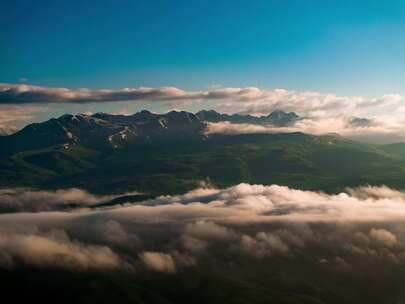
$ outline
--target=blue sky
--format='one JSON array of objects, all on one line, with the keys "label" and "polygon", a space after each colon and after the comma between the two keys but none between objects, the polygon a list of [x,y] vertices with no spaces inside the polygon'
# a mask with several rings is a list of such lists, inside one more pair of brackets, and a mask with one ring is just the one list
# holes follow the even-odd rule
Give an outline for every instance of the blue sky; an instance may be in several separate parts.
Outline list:
[{"label": "blue sky", "polygon": [[17,83],[26,77],[26,83],[47,86],[59,86],[71,88],[112,88],[146,86],[174,86],[189,90],[205,89],[217,85],[243,87],[280,88],[303,91],[307,90],[347,95],[373,96],[389,93],[405,93],[405,1],[324,1],[236,1],[151,1],[89,1],[5,0],[0,2],[0,82]]}]

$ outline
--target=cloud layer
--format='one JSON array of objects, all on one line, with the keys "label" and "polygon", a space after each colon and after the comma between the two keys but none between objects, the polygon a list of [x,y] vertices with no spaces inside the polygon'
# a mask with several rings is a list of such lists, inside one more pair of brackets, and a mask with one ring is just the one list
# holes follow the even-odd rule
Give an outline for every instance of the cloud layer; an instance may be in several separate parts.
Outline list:
[{"label": "cloud layer", "polygon": [[46,112],[46,108],[43,106],[39,106],[27,105],[23,106],[15,105],[0,105],[0,135],[11,134],[15,132],[19,129],[26,125],[27,123],[32,122],[37,114],[40,113]]},{"label": "cloud layer", "polygon": [[187,91],[174,87],[152,88],[148,87],[94,90],[86,89],[73,90],[65,88],[52,88],[23,84],[0,84],[0,104],[47,103],[75,103],[98,102],[131,101],[182,101],[186,100],[215,101],[217,109],[232,113],[267,114],[275,109],[281,109],[286,111],[307,112],[322,112],[359,109],[371,107],[382,107],[397,104],[403,100],[403,96],[396,94],[389,94],[374,98],[352,97],[344,97],[316,92],[302,92],[290,91],[282,89],[264,90],[254,87],[237,88],[227,87],[221,87],[203,91]]},{"label": "cloud layer", "polygon": [[342,116],[329,117],[306,117],[296,122],[292,125],[287,127],[277,127],[270,125],[240,124],[227,122],[209,123],[206,132],[208,134],[217,134],[217,133],[230,135],[243,134],[268,133],[270,134],[279,133],[301,132],[314,135],[322,135],[335,133],[347,138],[358,141],[381,144],[385,144],[405,141],[405,124],[401,121],[394,119],[383,119],[377,118],[372,120],[368,120],[368,124],[360,125],[353,123],[354,118]]},{"label": "cloud layer", "polygon": [[200,98],[202,93],[187,92],[174,87],[150,88],[145,87],[133,88],[126,88],[115,90],[109,90],[105,89],[97,90],[82,89],[78,90],[72,90],[65,88],[51,88],[22,84],[0,84],[0,103],[12,104],[31,103],[52,103],[71,102],[75,103],[96,102],[130,101],[145,100],[175,100]]},{"label": "cloud layer", "polygon": [[[102,208],[92,211],[81,208],[74,212],[61,212],[17,213],[0,215],[0,267],[12,268],[17,265],[26,264],[36,267],[62,267],[81,271],[95,269],[121,269],[138,272],[148,271],[172,274],[207,263],[236,259],[269,259],[276,257],[299,260],[304,257],[339,267],[356,267],[355,261],[359,259],[373,266],[374,262],[405,265],[405,231],[403,223],[405,216],[405,193],[385,187],[366,186],[347,190],[343,193],[331,195],[319,192],[303,191],[275,185],[270,186],[242,184],[226,189],[201,188],[182,195],[160,197],[142,204]],[[52,201],[54,193],[36,195],[32,190],[16,189],[21,197],[32,198],[32,204],[40,197]],[[86,194],[89,203],[100,199]]]},{"label": "cloud layer", "polygon": [[[108,202],[113,199],[118,197],[121,195],[110,195],[98,196],[90,194],[83,190],[75,188],[55,190],[56,191],[48,191],[34,190],[22,188],[4,188],[0,190],[0,212],[19,212],[23,211],[30,212],[44,211],[59,210],[69,208],[85,207]],[[138,193],[134,192],[132,193],[126,193],[122,195],[132,195]]]},{"label": "cloud layer", "polygon": [[[297,122],[293,129],[313,134],[324,134],[330,132],[335,132],[351,138],[371,142],[396,142],[404,140],[405,134],[405,126],[401,118],[405,111],[403,96],[396,94],[387,94],[379,97],[367,98],[359,96],[340,96],[315,92],[306,92],[290,91],[282,89],[264,90],[254,87],[237,88],[223,87],[200,91],[188,91],[173,87],[150,88],[146,87],[115,89],[103,89],[97,90],[83,89],[73,90],[65,88],[51,88],[22,84],[0,84],[0,132],[4,134],[12,132],[33,119],[34,115],[46,104],[52,109],[58,104],[74,104],[76,110],[88,103],[98,104],[108,102],[124,102],[135,105],[160,104],[166,108],[179,109],[211,108],[223,113],[238,113],[256,115],[266,115],[275,110],[294,111],[306,119]],[[249,126],[220,126],[215,129],[221,128],[230,133],[235,132],[245,133],[249,130],[253,132],[277,132],[277,128],[272,130]],[[373,123],[369,125],[350,123],[354,116],[370,118]],[[289,131],[285,129],[280,132]]]},{"label": "cloud layer", "polygon": [[46,234],[32,233],[0,233],[0,248],[6,248],[6,250],[2,250],[0,254],[0,265],[4,267],[9,268],[13,266],[15,260],[21,261],[22,263],[38,267],[47,267],[60,266],[66,268],[77,270],[106,269],[114,269],[121,266],[119,257],[107,246],[87,245],[75,241],[71,241],[63,230],[52,230]]}]

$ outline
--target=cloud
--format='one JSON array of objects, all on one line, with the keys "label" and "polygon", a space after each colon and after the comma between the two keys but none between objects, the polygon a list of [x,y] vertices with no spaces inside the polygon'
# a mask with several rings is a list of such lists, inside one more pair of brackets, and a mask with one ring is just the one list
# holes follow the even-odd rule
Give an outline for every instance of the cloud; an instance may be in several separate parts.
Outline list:
[{"label": "cloud", "polygon": [[225,134],[229,135],[246,134],[251,134],[264,133],[269,134],[282,133],[301,132],[314,135],[337,134],[350,139],[365,142],[384,144],[396,142],[400,142],[405,140],[405,124],[398,122],[393,119],[389,120],[383,120],[375,119],[366,125],[352,124],[352,117],[336,116],[334,117],[309,117],[298,120],[293,125],[285,127],[276,127],[271,125],[239,124],[227,122],[208,123],[206,131],[207,134]]},{"label": "cloud", "polygon": [[[332,194],[292,189],[286,186],[240,184],[229,188],[223,189],[203,188],[197,189],[183,195],[173,196],[163,196],[153,200],[149,200],[146,205],[142,204],[123,206],[105,209],[99,208],[94,213],[85,209],[77,214],[82,218],[89,216],[106,218],[114,220],[148,223],[168,223],[173,222],[186,223],[184,229],[191,237],[208,238],[226,239],[232,234],[229,230],[221,226],[219,222],[236,224],[240,222],[249,223],[275,221],[315,222],[344,221],[381,221],[405,218],[405,196],[404,192],[385,187],[367,186],[355,188],[348,188],[344,193]],[[87,206],[117,196],[97,196],[78,189],[72,189],[52,191],[36,191],[31,189],[17,188],[0,190],[4,197],[10,196],[18,198],[9,200],[8,204],[22,205],[27,201],[31,205],[45,201],[50,205],[64,203],[82,202]],[[74,216],[75,213],[44,212],[39,214],[39,218],[46,215]],[[1,219],[12,217],[15,214],[1,215]],[[31,213],[30,219],[37,219],[35,215]]]},{"label": "cloud", "polygon": [[290,91],[282,89],[264,90],[254,87],[237,88],[229,87],[219,87],[204,91],[188,91],[173,87],[150,88],[148,87],[94,90],[86,89],[73,90],[65,88],[52,88],[23,84],[0,84],[0,104],[39,103],[51,103],[70,102],[75,103],[98,102],[131,101],[179,101],[190,100],[207,101],[207,103],[220,110],[233,113],[238,112],[259,115],[267,114],[276,109],[288,111],[295,111],[301,113],[313,112],[351,110],[372,107],[384,107],[400,103],[404,99],[400,94],[389,94],[375,98],[353,97],[344,97],[316,92],[306,92]]},{"label": "cloud", "polygon": [[[52,191],[44,191],[25,188],[4,188],[0,190],[0,212],[7,212],[28,211],[32,212],[56,210],[72,207],[84,207],[107,202],[121,195],[106,195],[102,196],[98,195],[93,195],[83,190],[75,188],[63,189]],[[138,194],[136,192],[122,194],[125,195]]]},{"label": "cloud", "polygon": [[0,265],[8,268],[12,267],[14,261],[22,261],[23,263],[38,267],[59,267],[80,270],[103,269],[107,270],[119,267],[121,264],[120,258],[107,247],[103,246],[87,245],[71,240],[65,232],[61,230],[52,230],[46,234],[36,234],[8,233],[0,232],[0,261]]},{"label": "cloud", "polygon": [[172,273],[176,272],[176,268],[174,260],[172,256],[171,255],[159,252],[144,252],[140,254],[140,258],[147,268],[151,269],[151,270],[163,272]]},{"label": "cloud", "polygon": [[200,239],[227,239],[231,237],[232,233],[230,230],[225,227],[219,225],[212,222],[201,220],[194,223],[187,224],[185,227],[185,233],[190,236]]},{"label": "cloud", "polygon": [[395,235],[389,231],[384,229],[378,229],[372,228],[369,233],[371,238],[378,242],[383,243],[381,244],[385,245],[389,247],[392,247],[398,243],[397,239]]},{"label": "cloud", "polygon": [[33,120],[36,114],[46,111],[46,108],[42,106],[41,107],[37,106],[31,106],[23,105],[25,106],[11,105],[0,105],[0,135],[5,135],[13,133],[25,125]]},{"label": "cloud", "polygon": [[[129,204],[92,209],[79,208],[68,211],[51,211],[32,213],[25,212],[0,214],[0,265],[11,268],[21,264],[39,267],[59,267],[80,270],[102,269],[107,268],[177,273],[188,267],[199,267],[208,263],[228,263],[238,259],[270,259],[281,256],[287,259],[326,259],[330,265],[355,267],[358,259],[371,265],[377,261],[384,263],[405,263],[405,231],[403,224],[405,217],[405,193],[388,187],[368,186],[348,189],[344,192],[335,194],[298,190],[283,186],[241,184],[225,189],[199,188],[182,195],[160,197],[141,204]],[[44,205],[52,205],[56,193],[70,201],[74,197],[86,197],[87,204],[97,202],[100,197],[85,193],[62,190],[47,193],[19,188],[20,197],[36,197],[49,203]],[[344,257],[344,263],[340,263],[340,258]]]},{"label": "cloud", "polygon": [[232,123],[227,121],[223,121],[225,122],[211,123],[207,124],[206,134],[224,134],[228,135],[247,134],[252,134],[267,133],[267,134],[284,133],[296,132],[300,129],[292,127],[275,127],[270,125],[266,126],[267,125],[247,124],[242,124]]},{"label": "cloud", "polygon": [[105,89],[97,90],[82,89],[78,90],[72,90],[65,88],[51,88],[22,84],[0,84],[0,103],[9,104],[40,103],[52,103],[71,102],[75,103],[98,102],[128,101],[145,100],[172,100],[190,98],[197,98],[200,93],[187,92],[174,87],[150,88],[145,87],[133,88],[126,88],[115,90],[109,90]]},{"label": "cloud", "polygon": [[373,186],[367,185],[369,186],[365,186],[356,188],[347,188],[346,191],[348,193],[352,196],[359,199],[364,200],[371,198],[374,199],[389,199],[401,201],[405,201],[405,193],[401,191],[390,188],[386,186]]},{"label": "cloud", "polygon": [[215,105],[218,110],[232,113],[236,112],[241,113],[257,115],[266,115],[272,111],[276,110],[293,111],[302,114],[309,114],[318,116],[333,115],[339,114],[343,111],[352,115],[361,114],[373,107],[379,109],[395,105],[400,105],[403,100],[403,96],[396,94],[389,94],[374,98],[367,98],[359,96],[339,96],[332,94],[325,94],[317,92],[308,92],[290,91],[282,89],[266,90],[262,90],[255,88],[250,88],[249,93],[241,96],[238,90],[228,90],[228,94],[219,95],[222,97]]},{"label": "cloud", "polygon": [[270,256],[274,252],[288,253],[289,249],[288,245],[276,234],[269,233],[263,232],[258,232],[255,236],[243,235],[241,236],[240,241],[241,249],[247,253],[256,257],[261,257]]},{"label": "cloud", "polygon": [[[47,106],[56,111],[57,104],[69,104],[77,110],[89,111],[84,104],[91,103],[95,104],[109,102],[125,102],[127,106],[134,104],[145,106],[149,103],[156,103],[166,108],[175,109],[182,109],[211,108],[224,113],[235,113],[255,115],[266,115],[275,110],[293,111],[297,113],[303,118],[295,123],[293,130],[313,134],[323,134],[333,132],[357,140],[376,143],[391,143],[405,140],[405,125],[401,118],[405,109],[403,96],[398,94],[387,94],[379,97],[341,96],[317,92],[293,91],[281,89],[261,89],[254,87],[239,88],[235,87],[215,87],[207,90],[193,91],[188,91],[174,87],[151,88],[147,87],[96,90],[84,89],[51,88],[31,85],[22,83],[18,84],[0,84],[0,111],[0,130],[4,133],[10,133],[20,128],[23,124],[33,120],[36,111],[40,111],[37,104],[55,104]],[[244,133],[289,132],[288,128],[279,129],[262,126],[241,125],[237,126],[226,124],[210,126],[212,132]],[[353,116],[368,118],[372,123],[368,124],[360,123],[353,123]],[[392,114],[395,109],[395,115]]]}]

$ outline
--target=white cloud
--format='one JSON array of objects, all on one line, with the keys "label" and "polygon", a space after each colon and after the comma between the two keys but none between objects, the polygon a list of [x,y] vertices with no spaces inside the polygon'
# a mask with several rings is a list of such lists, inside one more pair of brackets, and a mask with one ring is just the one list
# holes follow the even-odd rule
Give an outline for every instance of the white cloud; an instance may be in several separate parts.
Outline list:
[{"label": "white cloud", "polygon": [[163,272],[172,273],[176,272],[176,268],[174,260],[172,256],[171,255],[159,252],[144,252],[140,254],[140,258],[147,268],[151,269],[151,270]]},{"label": "white cloud", "polygon": [[372,228],[369,233],[371,238],[389,247],[392,247],[398,243],[398,241],[395,235],[389,231],[384,229],[378,229]]},{"label": "white cloud", "polygon": [[365,200],[370,198],[375,199],[390,199],[400,201],[405,201],[405,193],[401,191],[390,188],[386,186],[373,186],[367,185],[369,186],[365,186],[357,188],[347,188],[346,191],[348,193],[352,196],[362,200]]},{"label": "white cloud", "polygon": [[241,249],[246,252],[246,253],[255,257],[263,257],[273,255],[271,254],[279,252],[284,253],[288,253],[289,249],[288,245],[276,234],[263,232],[258,232],[255,236],[243,235],[241,236],[240,241]]},{"label": "white cloud", "polygon": [[73,102],[79,103],[92,102],[104,102],[136,100],[172,100],[188,98],[195,98],[200,94],[184,91],[174,87],[150,88],[145,87],[133,88],[124,88],[116,90],[101,89],[97,90],[82,89],[78,90],[72,90],[65,88],[51,88],[22,84],[0,84],[0,103],[8,104],[31,103],[50,103]]},{"label": "white cloud", "polygon": [[208,221],[201,220],[193,223],[187,224],[185,227],[185,234],[189,235],[189,236],[201,239],[226,239],[232,237],[232,231],[231,231],[225,227],[219,225]]},{"label": "white cloud", "polygon": [[275,109],[279,109],[304,113],[325,112],[362,109],[369,107],[384,107],[400,103],[404,98],[399,94],[388,94],[378,98],[351,97],[339,96],[331,94],[324,94],[317,92],[305,92],[290,91],[282,89],[264,90],[254,87],[237,88],[227,87],[212,88],[206,91],[187,91],[174,87],[150,88],[146,87],[132,88],[124,88],[115,90],[105,89],[93,90],[85,89],[73,90],[65,88],[51,88],[22,84],[0,84],[0,103],[9,104],[23,103],[92,102],[133,101],[141,100],[152,101],[174,101],[193,100],[206,101],[215,108],[227,112],[233,113],[238,112],[259,115],[267,114]]},{"label": "white cloud", "polygon": [[0,135],[5,135],[13,133],[28,123],[32,122],[36,114],[46,111],[46,108],[42,106],[41,107],[37,106],[31,106],[23,105],[25,106],[11,105],[0,105]]},{"label": "white cloud", "polygon": [[15,260],[21,260],[25,263],[39,267],[59,267],[79,270],[100,269],[110,269],[119,267],[121,264],[120,258],[109,248],[104,246],[86,245],[75,241],[71,241],[65,232],[60,230],[52,230],[46,234],[34,234],[10,233],[0,232],[0,256],[4,257],[0,263],[4,266],[11,267]]},{"label": "white cloud", "polygon": [[[299,258],[308,255],[319,260],[335,261],[336,257],[344,256],[347,266],[360,255],[365,262],[377,259],[398,263],[405,263],[405,231],[403,224],[405,217],[405,193],[385,187],[359,187],[336,194],[298,190],[276,185],[257,185],[242,184],[226,189],[201,188],[182,195],[161,197],[144,204],[99,208],[95,210],[80,209],[75,212],[50,212],[0,214],[0,266],[11,267],[21,262],[39,267],[50,266],[65,267],[82,270],[107,267],[133,269],[141,266],[149,270],[171,273],[179,271],[184,267],[198,267],[201,260],[207,261],[230,260],[240,255],[252,258],[270,258],[281,255],[290,259]],[[43,199],[53,199],[53,191],[48,196],[41,193]],[[32,190],[26,190],[31,194],[35,196]],[[98,199],[94,196],[89,202]]]},{"label": "white cloud", "polygon": [[[61,189],[53,191],[44,191],[25,188],[4,188],[0,190],[0,210],[19,211],[42,211],[57,210],[71,205],[84,207],[107,202],[119,196],[117,195],[93,195],[83,190],[75,188]],[[124,195],[138,194],[136,192],[135,192],[121,194]]]},{"label": "white cloud", "polygon": [[334,117],[310,117],[299,120],[290,126],[284,127],[276,127],[271,125],[239,124],[227,122],[208,123],[206,134],[225,134],[229,135],[266,133],[269,134],[282,133],[301,132],[314,135],[322,135],[335,133],[347,138],[363,142],[378,143],[384,144],[387,143],[400,142],[405,140],[405,124],[392,120],[384,121],[375,119],[367,126],[358,126],[351,123],[351,117],[336,116]]}]

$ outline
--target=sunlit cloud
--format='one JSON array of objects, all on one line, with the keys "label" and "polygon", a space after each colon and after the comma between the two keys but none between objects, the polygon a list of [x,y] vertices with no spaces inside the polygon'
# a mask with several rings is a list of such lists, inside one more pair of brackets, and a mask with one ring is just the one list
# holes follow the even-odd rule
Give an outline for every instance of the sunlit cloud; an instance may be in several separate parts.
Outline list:
[{"label": "sunlit cloud", "polygon": [[[326,262],[355,267],[351,260],[360,258],[371,265],[377,261],[388,263],[405,263],[405,230],[401,224],[405,218],[405,193],[385,186],[352,188],[337,194],[298,190],[276,185],[259,185],[241,184],[226,189],[200,188],[182,195],[160,197],[141,204],[110,207],[91,210],[80,208],[73,212],[51,212],[29,213],[24,212],[0,215],[0,267],[12,268],[22,262],[35,267],[60,267],[82,271],[94,269],[120,269],[128,271],[151,271],[172,274],[190,267],[199,267],[201,260],[214,262],[226,256],[228,261],[239,256],[254,259],[271,258],[278,255],[294,260],[306,255]],[[48,197],[42,192],[43,200],[52,199],[53,192]],[[87,194],[89,201],[100,199]],[[22,193],[27,190],[17,189]]]},{"label": "sunlit cloud", "polygon": [[[403,96],[396,94],[388,94],[378,97],[369,98],[358,96],[340,96],[315,92],[303,92],[280,89],[265,90],[254,87],[239,88],[225,87],[214,87],[207,90],[197,91],[188,91],[173,87],[149,88],[145,87],[116,89],[117,90],[103,89],[96,90],[84,89],[51,88],[22,84],[0,84],[0,130],[4,133],[11,133],[33,120],[34,114],[44,110],[45,103],[51,112],[55,112],[59,104],[79,110],[82,106],[84,112],[89,110],[83,106],[90,103],[97,105],[98,109],[102,109],[104,103],[124,103],[126,108],[130,104],[141,106],[152,104],[168,109],[214,109],[220,112],[247,114],[258,116],[267,115],[275,110],[292,111],[298,113],[302,119],[296,121],[292,129],[286,128],[279,129],[269,126],[232,125],[225,122],[218,125],[211,125],[207,133],[266,133],[298,131],[317,135],[329,133],[335,133],[357,140],[375,143],[386,143],[403,141],[405,136],[405,124],[401,118],[405,108]],[[367,118],[371,123],[367,125],[352,122],[355,117],[362,119]],[[115,111],[127,115],[132,113],[126,109]],[[395,115],[391,113],[395,107]]]},{"label": "sunlit cloud", "polygon": [[41,106],[35,105],[23,105],[25,106],[17,105],[0,105],[0,135],[4,135],[13,133],[32,121],[35,117],[36,114],[46,112],[47,108],[41,104]]}]

